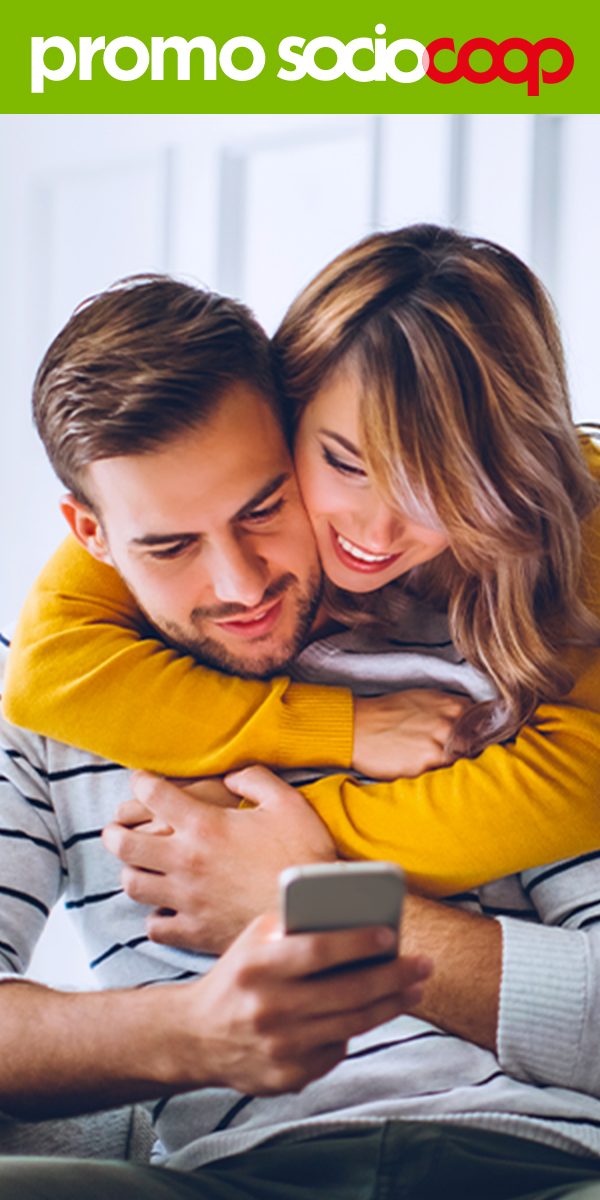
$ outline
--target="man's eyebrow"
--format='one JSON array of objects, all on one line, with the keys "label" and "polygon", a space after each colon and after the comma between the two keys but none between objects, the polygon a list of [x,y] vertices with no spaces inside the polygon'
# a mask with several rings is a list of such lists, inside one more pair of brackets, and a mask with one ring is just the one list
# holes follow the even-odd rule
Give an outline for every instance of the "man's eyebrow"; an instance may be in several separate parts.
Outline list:
[{"label": "man's eyebrow", "polygon": [[323,428],[319,429],[319,433],[324,435],[331,439],[336,441],[345,449],[358,458],[362,458],[362,454],[359,448],[353,444],[350,440],[346,438],[342,435],[333,431]]},{"label": "man's eyebrow", "polygon": [[[144,547],[154,547],[184,541],[191,543],[200,539],[202,535],[199,531],[179,531],[168,533],[149,533],[130,539],[130,545]],[[234,515],[232,519],[237,520],[241,519],[280,489],[291,477],[291,471],[280,473],[257,491]]]},{"label": "man's eyebrow", "polygon": [[256,508],[281,488],[291,477],[291,470],[279,474],[257,491],[243,506],[233,517],[234,520],[239,520]]}]

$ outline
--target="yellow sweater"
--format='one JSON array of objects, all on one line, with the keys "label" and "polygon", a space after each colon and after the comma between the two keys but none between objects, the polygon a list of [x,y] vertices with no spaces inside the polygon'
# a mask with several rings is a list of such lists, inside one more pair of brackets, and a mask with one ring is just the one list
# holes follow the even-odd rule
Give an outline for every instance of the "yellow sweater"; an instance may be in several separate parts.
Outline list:
[{"label": "yellow sweater", "polygon": [[[539,706],[534,725],[526,725],[513,743],[488,747],[476,760],[461,759],[450,767],[389,783],[358,785],[347,773],[352,751],[352,698],[348,690],[294,683],[285,677],[266,682],[240,680],[219,674],[172,650],[150,636],[128,590],[113,569],[98,562],[69,537],[46,566],[26,602],[12,647],[3,708],[10,721],[130,766],[178,776],[210,775],[258,760],[283,769],[294,766],[339,766],[342,771],[301,789],[332,832],[340,852],[346,856],[385,859],[401,862],[415,886],[432,895],[447,895],[525,868],[600,848],[600,649],[570,647],[564,654],[577,682],[566,699]],[[600,617],[600,508],[585,524],[582,593],[591,609]],[[587,452],[594,475],[600,476],[600,450],[590,446]]]}]

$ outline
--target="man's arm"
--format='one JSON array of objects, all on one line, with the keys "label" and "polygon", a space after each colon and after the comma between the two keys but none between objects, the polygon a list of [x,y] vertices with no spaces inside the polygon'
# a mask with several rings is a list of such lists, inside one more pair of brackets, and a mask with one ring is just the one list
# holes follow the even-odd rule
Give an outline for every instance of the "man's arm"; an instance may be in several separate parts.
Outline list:
[{"label": "man's arm", "polygon": [[600,1031],[600,851],[524,873],[523,884],[540,917],[540,925],[503,916],[503,962],[498,1031],[498,1050],[501,1063],[510,1074],[535,1082],[548,1083],[600,1096],[600,1057],[597,1053]]},{"label": "man's arm", "polygon": [[344,1056],[347,1039],[392,1017],[415,1002],[429,967],[421,960],[396,959],[350,972],[340,997],[340,976],[326,971],[379,955],[390,939],[390,930],[366,930],[332,934],[280,936],[273,917],[263,916],[246,928],[208,975],[190,982],[89,993],[60,992],[23,979],[32,951],[63,885],[63,847],[50,793],[47,765],[39,739],[22,737],[5,755],[0,782],[3,815],[0,842],[0,956],[5,976],[0,982],[0,1109],[13,1116],[29,1118],[78,1113],[205,1086],[227,1086],[258,1094],[296,1090],[328,1070]]},{"label": "man's arm", "polygon": [[397,1015],[416,1000],[429,967],[423,959],[396,959],[351,973],[340,989],[340,975],[326,973],[389,949],[390,931],[385,929],[287,937],[277,934],[273,917],[266,916],[253,923],[206,976],[191,983],[101,993],[62,993],[32,983],[9,980],[0,985],[0,1106],[5,1113],[27,1119],[72,1114],[209,1086],[228,1086],[246,1093],[265,1095],[298,1090],[329,1070],[345,1056],[347,1039]]},{"label": "man's arm", "polygon": [[448,1031],[496,1053],[496,1046],[502,963],[502,934],[500,924],[495,920],[410,894],[405,899],[401,940],[402,952],[411,956],[419,946],[418,953],[426,954],[433,964],[433,972],[425,984],[422,998],[412,1010],[414,1014]]}]

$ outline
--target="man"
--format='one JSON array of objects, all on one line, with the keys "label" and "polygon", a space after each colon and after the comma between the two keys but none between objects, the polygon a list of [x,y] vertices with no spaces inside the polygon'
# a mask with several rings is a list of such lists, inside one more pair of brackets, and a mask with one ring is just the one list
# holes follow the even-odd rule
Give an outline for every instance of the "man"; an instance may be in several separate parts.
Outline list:
[{"label": "man", "polygon": [[[381,934],[373,931],[283,939],[274,935],[273,918],[258,918],[205,977],[198,955],[150,941],[144,929],[144,912],[120,887],[118,864],[102,851],[101,829],[128,794],[127,772],[69,748],[6,728],[3,803],[1,940],[8,973],[0,990],[0,1104],[6,1113],[33,1116],[78,1111],[138,1098],[158,1098],[152,1115],[171,1172],[101,1165],[2,1163],[0,1183],[11,1196],[239,1196],[331,1195],[436,1194],[444,1186],[513,1197],[565,1185],[597,1189],[597,1115],[598,1067],[592,1054],[598,973],[593,961],[598,859],[529,874],[529,894],[518,880],[504,881],[471,898],[476,914],[412,898],[407,908],[406,941],[423,947],[435,962],[436,974],[419,1001],[427,963],[402,959],[343,974],[326,971],[381,952]],[[153,619],[177,640],[186,640],[187,579],[202,583],[197,623],[226,649],[240,646],[240,606],[264,622],[265,642],[249,649],[269,669],[284,642],[287,657],[299,646],[298,631],[314,609],[310,543],[296,556],[296,543],[304,536],[282,435],[263,389],[248,383],[249,354],[210,400],[209,412],[131,455],[104,452],[75,467],[69,512],[74,529],[119,566]],[[92,967],[108,991],[86,995],[54,993],[18,979],[49,908],[66,884],[69,906],[93,952]],[[293,823],[299,860],[328,857],[331,845],[317,818],[298,800],[280,819]],[[142,779],[139,796],[170,828],[183,833],[190,810],[178,790]],[[256,531],[287,511],[294,539]],[[506,915],[502,995],[499,923],[479,914],[487,906]],[[178,583],[162,568],[174,546],[185,562]],[[540,916],[587,932],[536,925],[536,902]],[[248,851],[232,883],[246,889]],[[103,353],[96,370],[110,382],[110,355]],[[262,551],[239,550],[259,537],[266,539]],[[286,488],[286,507],[268,513]],[[561,973],[566,983],[559,997],[552,992]],[[219,580],[219,607],[209,599]],[[407,1006],[420,1016],[397,1017]],[[502,1065],[493,1053],[497,1032]],[[531,1013],[522,1009],[523,985]]]}]

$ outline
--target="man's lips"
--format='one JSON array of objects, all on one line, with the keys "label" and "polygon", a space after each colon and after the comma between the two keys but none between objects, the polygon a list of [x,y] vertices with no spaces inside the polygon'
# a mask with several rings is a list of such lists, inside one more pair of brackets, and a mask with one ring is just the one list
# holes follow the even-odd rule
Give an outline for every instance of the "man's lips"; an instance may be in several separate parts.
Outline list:
[{"label": "man's lips", "polygon": [[283,595],[278,598],[267,606],[262,606],[239,617],[215,622],[218,628],[242,638],[250,640],[256,638],[262,637],[271,632],[280,617],[283,606]]},{"label": "man's lips", "polygon": [[332,544],[338,558],[345,567],[361,573],[376,573],[387,569],[401,557],[402,551],[389,555],[377,555],[359,546],[343,535],[338,534],[331,525],[330,530]]}]

